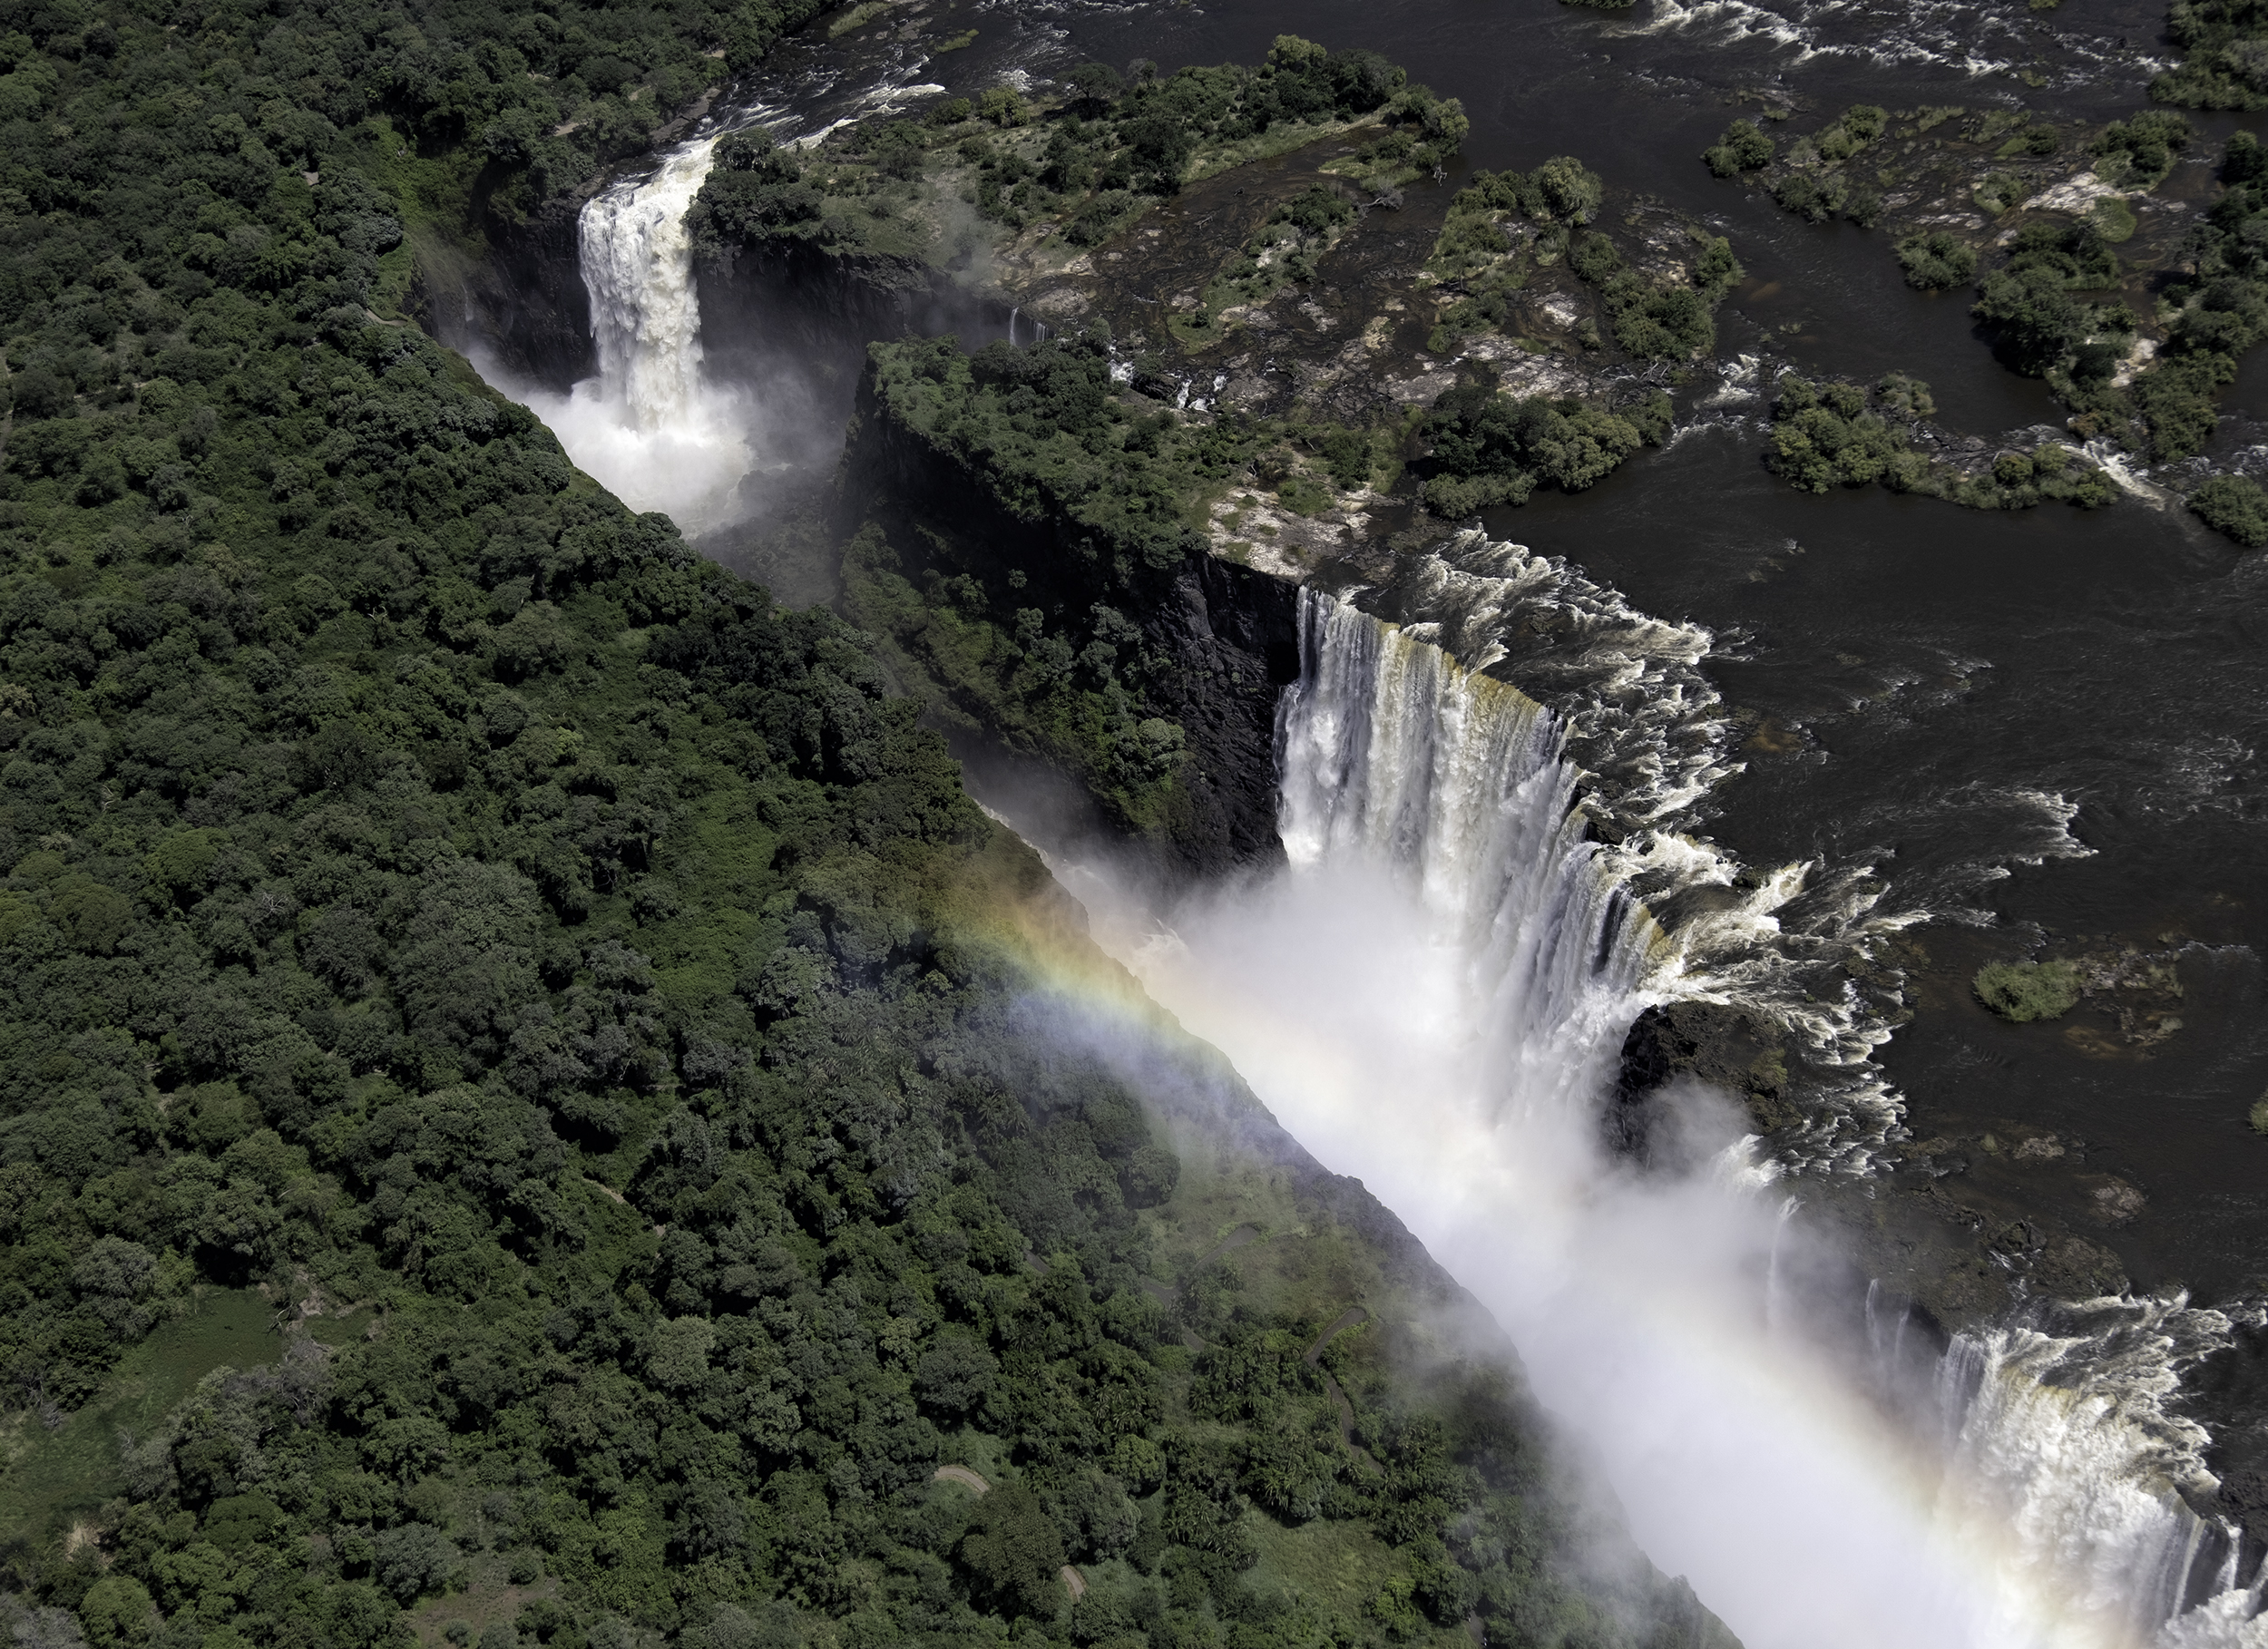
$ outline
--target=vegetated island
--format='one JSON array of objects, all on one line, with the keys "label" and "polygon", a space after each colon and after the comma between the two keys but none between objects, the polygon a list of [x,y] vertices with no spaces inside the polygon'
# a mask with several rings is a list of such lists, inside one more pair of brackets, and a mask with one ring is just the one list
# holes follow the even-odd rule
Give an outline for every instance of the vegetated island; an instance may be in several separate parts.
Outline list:
[{"label": "vegetated island", "polygon": [[50,1649],[686,1644],[1469,1643],[1724,1644],[1689,1590],[1658,1576],[1564,1468],[1504,1347],[1382,1208],[1298,1153],[1214,1056],[1178,1036],[1090,946],[1033,856],[972,806],[940,742],[875,666],[873,638],[698,562],[662,516],[633,516],[403,313],[416,235],[453,236],[575,187],[610,140],[650,141],[714,56],[743,64],[807,11],[500,13],[450,5],[203,12],[193,30],[99,0],[29,11],[7,42],[5,336],[12,405],[0,492],[0,949],[5,959],[0,1154],[5,1614],[19,1641]]},{"label": "vegetated island", "polygon": [[[1853,106],[1813,132],[1774,137],[1765,129],[1793,112],[1775,102],[1759,119],[1735,119],[1702,158],[1716,174],[1763,185],[1784,208],[1821,223],[1839,215],[1865,229],[1881,224],[1910,287],[1948,296],[1974,288],[1972,311],[2008,366],[2047,381],[2070,411],[2068,428],[2082,439],[2102,438],[2154,463],[2195,457],[2214,432],[2216,390],[2234,380],[2238,357],[2268,332],[2268,275],[2244,236],[2268,209],[2260,191],[2268,166],[2253,134],[2234,133],[2220,161],[2221,192],[2199,214],[2156,194],[2195,141],[2190,122],[2170,109],[2149,109],[2095,129],[2057,123],[2026,110]],[[2268,543],[2268,495],[2244,475],[2204,475],[2186,485],[2188,506],[2210,525],[2250,548]],[[2192,63],[2152,85],[2164,100],[2211,107],[2228,89]],[[2220,8],[2176,6],[2175,37],[2204,39],[2200,19]],[[1974,486],[1946,491],[1960,502],[1982,502],[1989,493]],[[2251,50],[2234,34],[2218,52]]]}]

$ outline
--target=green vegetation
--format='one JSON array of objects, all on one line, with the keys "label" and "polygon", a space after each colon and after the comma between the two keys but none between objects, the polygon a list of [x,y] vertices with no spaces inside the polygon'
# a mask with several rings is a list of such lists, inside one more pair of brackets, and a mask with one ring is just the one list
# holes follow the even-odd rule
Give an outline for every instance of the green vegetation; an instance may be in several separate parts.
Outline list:
[{"label": "green vegetation", "polygon": [[[2123,349],[2106,339],[2087,337],[2091,329],[2132,330],[2123,304],[2085,316],[2049,290],[2044,273],[2026,276],[2041,288],[2038,304],[2019,301],[2019,354],[2045,374],[2075,410],[2074,430],[2118,434],[2156,461],[2186,457],[2202,451],[2217,421],[2214,390],[2234,380],[2240,354],[2268,335],[2268,256],[2263,256],[2260,238],[2268,229],[2268,168],[2257,139],[2243,132],[2231,138],[2220,173],[2224,188],[2185,241],[2191,266],[2159,290],[2157,317],[2167,337],[2156,363],[2122,392],[2111,382]],[[2208,507],[2234,522],[2224,490]],[[2107,246],[2097,256],[2101,266],[2116,266]]]},{"label": "green vegetation", "polygon": [[[1818,224],[1842,215],[1862,228],[1873,226],[1882,209],[1880,189],[1851,172],[1847,164],[1881,137],[1890,119],[1885,110],[1874,105],[1853,105],[1820,132],[1797,138],[1787,145],[1783,171],[1770,183],[1774,200],[1784,208]],[[1716,177],[1728,179],[1760,171],[1773,163],[1778,146],[1752,122],[1735,120],[1701,157]]]},{"label": "green vegetation", "polygon": [[1909,285],[1924,291],[1937,292],[1968,285],[1974,278],[1977,260],[1975,250],[1955,235],[1941,230],[1904,237],[1895,243],[1895,253]]},{"label": "green vegetation", "polygon": [[2068,960],[2039,962],[2000,962],[1985,965],[1975,976],[1971,985],[1979,1000],[1996,1014],[2016,1024],[2055,1020],[2068,1012],[2081,998],[2077,966]]},{"label": "green vegetation", "polygon": [[1986,173],[1974,186],[1970,192],[1970,202],[1991,217],[1999,217],[2016,210],[2028,194],[2023,178],[2005,171],[1993,171]]},{"label": "green vegetation", "polygon": [[1470,376],[1439,397],[1420,429],[1430,452],[1422,495],[1429,512],[1449,519],[1466,519],[1486,506],[1524,503],[1540,483],[1571,492],[1586,489],[1610,473],[1643,444],[1660,444],[1669,431],[1671,412],[1667,395],[1657,390],[1621,413],[1568,400],[1514,399],[1501,393],[1488,376]]},{"label": "green vegetation", "polygon": [[[1070,95],[1061,103],[1032,108],[1007,87],[939,103],[922,120],[880,118],[846,129],[807,156],[767,149],[762,139],[724,144],[690,215],[699,248],[710,259],[780,239],[816,240],[829,250],[875,249],[945,262],[970,250],[953,197],[974,210],[996,241],[1040,229],[1043,239],[1073,249],[1099,246],[1155,202],[1202,176],[1360,125],[1379,128],[1379,135],[1337,165],[1380,186],[1431,171],[1455,153],[1470,124],[1455,99],[1442,100],[1374,52],[1328,50],[1285,34],[1258,69],[1234,64],[1187,68],[1169,77],[1139,76],[1131,85],[1107,64],[1087,63],[1069,75]],[[1265,238],[1241,256],[1275,264],[1276,239]],[[1303,229],[1308,257],[1325,242],[1320,234]]]},{"label": "green vegetation", "polygon": [[1752,121],[1737,120],[1731,122],[1716,144],[1703,151],[1702,157],[1715,176],[1727,178],[1762,169],[1772,161],[1776,152],[1776,143]]},{"label": "green vegetation", "polygon": [[2256,549],[2268,545],[2268,492],[2246,476],[2225,475],[2212,477],[2190,493],[2185,500],[2186,507],[2199,516],[2206,524],[2246,548]]},{"label": "green vegetation", "polygon": [[[1564,255],[1574,229],[1590,222],[1603,204],[1605,182],[1573,156],[1558,156],[1546,161],[1532,172],[1477,171],[1471,182],[1454,196],[1425,268],[1428,276],[1457,295],[1442,313],[1428,347],[1444,353],[1455,348],[1458,338],[1500,327],[1508,314],[1511,295],[1527,286],[1537,259]],[[1510,227],[1519,218],[1535,222],[1542,231],[1530,247]]]},{"label": "green vegetation", "polygon": [[1568,260],[1579,278],[1599,288],[1618,347],[1637,359],[1686,361],[1713,348],[1716,337],[1713,310],[1745,275],[1725,238],[1696,235],[1700,248],[1682,283],[1666,282],[1623,266],[1619,252],[1607,237],[1590,232],[1570,241]]},{"label": "green vegetation", "polygon": [[[1464,337],[1499,327],[1509,315],[1512,295],[1527,287],[1537,266],[1563,259],[1579,278],[1599,288],[1618,348],[1639,359],[1686,360],[1714,346],[1713,310],[1745,275],[1725,239],[1695,232],[1699,253],[1682,278],[1626,267],[1622,254],[1606,233],[1584,228],[1597,217],[1604,201],[1604,181],[1571,156],[1548,160],[1532,173],[1481,171],[1453,200],[1425,269],[1436,283],[1457,294],[1444,308],[1428,346],[1447,353]],[[1508,226],[1518,218],[1540,226],[1532,239],[1520,237]]]},{"label": "green vegetation", "polygon": [[[698,562],[663,516],[635,516],[572,470],[550,434],[402,317],[411,229],[455,237],[578,183],[591,160],[794,19],[770,8],[213,7],[175,16],[120,0],[54,0],[7,37],[0,326],[11,405],[0,495],[0,1394],[7,1409],[0,1612],[23,1644],[398,1649],[420,1638],[493,1649],[941,1643],[1365,1644],[1456,1633],[1474,1613],[1503,1641],[1621,1645],[1694,1633],[1695,1606],[1638,1562],[1608,1581],[1578,1568],[1579,1522],[1511,1377],[1430,1337],[1451,1301],[1422,1257],[1375,1244],[1376,1212],[1337,1182],[1246,1154],[1267,1125],[1231,1075],[1112,981],[1032,855],[986,821],[863,633]],[[1168,441],[1241,464],[1257,432],[1118,427],[1092,359],[1002,366],[991,454],[1041,450],[1029,405],[1111,436],[1110,486],[1076,504],[1136,584],[1188,534],[1117,476]],[[749,222],[798,225],[795,176],[750,142],[731,201]],[[1222,1223],[1263,1218],[1286,1257],[1246,1268],[1212,1262]],[[1314,1596],[1264,1577],[1315,1572],[1326,1553],[1373,1589]],[[1375,1326],[1310,1350],[1353,1298]],[[597,110],[616,136],[556,133],[544,122]],[[940,1463],[982,1468],[991,1495],[934,1478]],[[1045,1566],[1085,1564],[1080,1604]],[[1138,1046],[1151,1080],[1113,1074]]]},{"label": "green vegetation", "polygon": [[810,239],[829,229],[823,195],[805,180],[804,170],[794,151],[780,147],[767,130],[758,127],[727,136],[717,144],[712,170],[688,213],[687,225],[699,251],[713,256],[728,256],[732,249],[771,239]]},{"label": "green vegetation", "polygon": [[1800,489],[1823,494],[1833,488],[1880,483],[1895,492],[1921,493],[1980,510],[2028,508],[2044,502],[2062,502],[2089,509],[2116,502],[2120,493],[2110,477],[2059,444],[2048,443],[2029,453],[2003,452],[1989,470],[1973,474],[1930,459],[1913,447],[1909,432],[1915,422],[1931,415],[1935,409],[1926,384],[1901,374],[1888,375],[1870,391],[1848,383],[1814,383],[1790,373],[1780,380],[1768,466]]},{"label": "green vegetation", "polygon": [[2154,78],[2149,90],[2159,102],[2194,108],[2219,110],[2257,110],[2268,107],[2268,17],[2250,0],[2174,0],[2169,8],[2166,34],[2186,54],[2180,65]]},{"label": "green vegetation", "polygon": [[2248,1112],[2248,1122],[2256,1134],[2268,1136],[2268,1095],[2253,1102]]},{"label": "green vegetation", "polygon": [[2148,189],[2162,181],[2170,172],[2180,151],[2192,141],[2195,134],[2184,117],[2166,110],[2142,111],[2125,122],[2113,122],[2090,143],[2090,151],[2098,157],[2098,169],[2107,181],[2119,187]]},{"label": "green vegetation", "polygon": [[1313,282],[1317,259],[1357,218],[1355,204],[1335,187],[1316,183],[1276,205],[1270,215],[1215,274],[1194,308],[1175,311],[1168,319],[1168,330],[1184,343],[1200,348],[1221,339],[1223,311],[1263,303],[1291,286]]}]

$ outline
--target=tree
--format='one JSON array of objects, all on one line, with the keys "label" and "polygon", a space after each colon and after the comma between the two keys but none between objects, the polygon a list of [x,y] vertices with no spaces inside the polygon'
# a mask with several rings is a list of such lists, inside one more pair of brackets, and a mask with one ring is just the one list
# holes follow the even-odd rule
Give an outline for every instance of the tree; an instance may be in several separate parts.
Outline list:
[{"label": "tree", "polygon": [[1060,1574],[1067,1560],[1060,1531],[1037,1496],[1021,1482],[995,1487],[978,1499],[956,1554],[979,1590],[1011,1614],[1051,1617],[1070,1602]]},{"label": "tree", "polygon": [[2209,478],[2188,495],[2185,506],[2213,529],[2250,550],[2268,546],[2268,493],[2247,476],[2224,475]]},{"label": "tree", "polygon": [[111,1575],[96,1582],[80,1602],[78,1615],[88,1642],[95,1649],[128,1649],[149,1642],[158,1624],[157,1610],[149,1592],[140,1581],[126,1576]]},{"label": "tree", "polygon": [[1997,271],[1986,277],[1971,312],[1995,334],[1997,346],[2019,370],[2038,377],[2058,365],[2089,331],[2090,317],[2087,310],[2068,296],[2063,280],[2054,269],[2037,267],[2016,271]]},{"label": "tree", "polygon": [[1101,63],[1089,63],[1073,69],[1067,78],[1083,107],[1090,113],[1100,113],[1120,96],[1125,89],[1125,80],[1116,70]]},{"label": "tree", "polygon": [[1758,170],[1770,163],[1776,151],[1776,143],[1752,121],[1735,120],[1728,125],[1716,144],[1705,151],[1702,157],[1715,175],[1725,179],[1743,172]]},{"label": "tree", "polygon": [[1973,278],[1977,261],[1974,249],[1948,231],[1939,230],[1924,235],[1908,236],[1896,242],[1894,249],[1908,284],[1924,291],[1940,291],[1966,284]]},{"label": "tree", "polygon": [[1543,210],[1541,215],[1577,226],[1589,222],[1603,204],[1604,181],[1572,156],[1557,156],[1544,161],[1532,175],[1534,187]]}]

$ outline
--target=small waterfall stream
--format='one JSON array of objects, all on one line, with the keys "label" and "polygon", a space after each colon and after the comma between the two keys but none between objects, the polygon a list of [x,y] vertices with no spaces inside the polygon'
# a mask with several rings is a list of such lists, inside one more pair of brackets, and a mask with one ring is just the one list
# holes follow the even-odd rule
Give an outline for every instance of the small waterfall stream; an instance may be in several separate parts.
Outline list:
[{"label": "small waterfall stream", "polygon": [[590,305],[601,383],[631,427],[647,433],[671,429],[699,417],[700,381],[699,316],[686,213],[713,164],[714,142],[702,141],[674,151],[650,180],[602,192],[587,202],[579,218],[580,268]]}]

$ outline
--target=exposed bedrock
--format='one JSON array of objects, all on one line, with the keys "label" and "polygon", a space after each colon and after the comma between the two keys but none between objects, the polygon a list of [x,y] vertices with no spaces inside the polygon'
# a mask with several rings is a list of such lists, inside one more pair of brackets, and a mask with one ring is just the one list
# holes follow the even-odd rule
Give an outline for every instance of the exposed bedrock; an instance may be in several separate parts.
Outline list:
[{"label": "exposed bedrock", "polygon": [[[1160,829],[1137,831],[1102,802],[1094,816],[1118,829],[1129,849],[1173,882],[1279,863],[1274,745],[1276,700],[1299,672],[1295,585],[1193,551],[1168,571],[1128,574],[1093,551],[1091,542],[1050,513],[1027,520],[1001,507],[967,467],[885,415],[868,386],[860,390],[838,488],[836,532],[846,540],[871,522],[884,532],[908,581],[967,576],[984,588],[997,611],[1028,609],[1078,616],[1100,604],[1120,608],[1142,633],[1142,649],[1167,661],[1144,687],[1144,710],[1178,724],[1189,755]],[[929,694],[947,729],[980,765],[1001,735],[966,694],[933,684]]]}]

